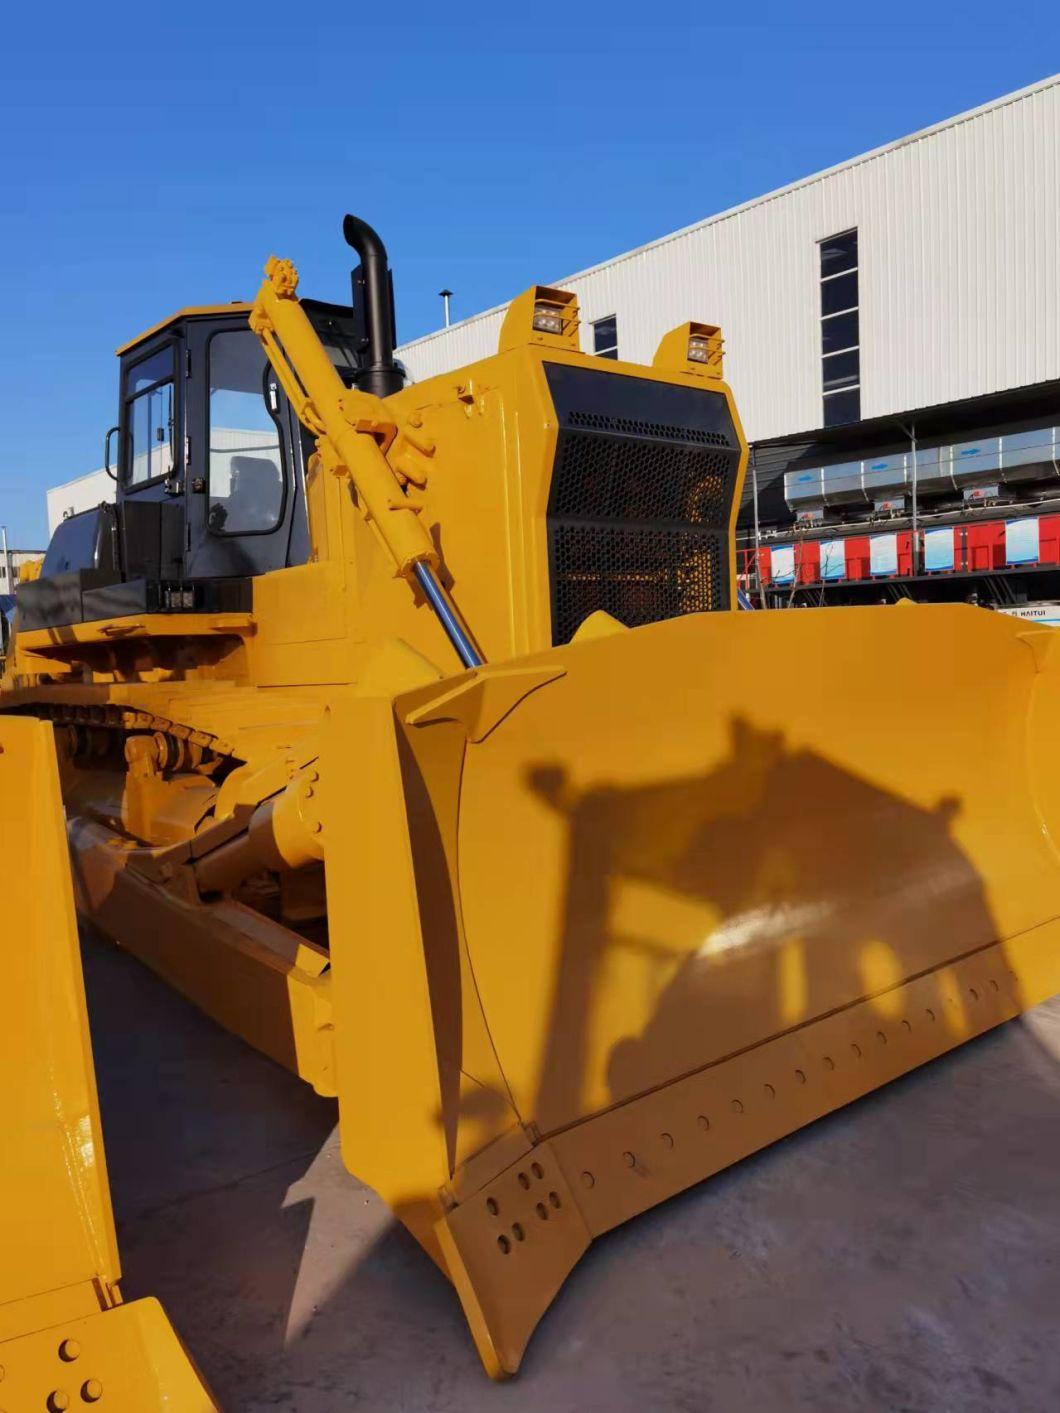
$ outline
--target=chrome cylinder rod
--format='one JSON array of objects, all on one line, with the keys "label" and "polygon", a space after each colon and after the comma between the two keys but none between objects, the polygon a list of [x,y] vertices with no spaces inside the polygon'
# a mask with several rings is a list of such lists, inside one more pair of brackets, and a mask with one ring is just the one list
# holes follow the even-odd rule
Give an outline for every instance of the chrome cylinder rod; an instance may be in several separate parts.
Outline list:
[{"label": "chrome cylinder rod", "polygon": [[483,661],[459,619],[453,606],[431,567],[422,561],[414,564],[414,571],[419,584],[465,668],[472,668],[483,665]]}]

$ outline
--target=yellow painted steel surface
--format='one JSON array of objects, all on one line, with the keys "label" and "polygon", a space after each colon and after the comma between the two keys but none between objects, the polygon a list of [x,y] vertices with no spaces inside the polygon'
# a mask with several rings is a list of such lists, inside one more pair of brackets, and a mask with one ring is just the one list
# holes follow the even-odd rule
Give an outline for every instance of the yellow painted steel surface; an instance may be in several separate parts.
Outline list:
[{"label": "yellow painted steel surface", "polygon": [[118,1280],[118,1264],[85,1011],[58,782],[49,726],[35,721],[0,717],[0,855],[4,863],[4,916],[15,924],[5,926],[3,980],[0,989],[0,1069],[4,1090],[3,1188],[8,1197],[0,1205],[0,1306],[18,1298],[99,1281],[106,1290]]},{"label": "yellow painted steel surface", "polygon": [[[218,1020],[338,1100],[343,1153],[350,1170],[375,1186],[454,1283],[487,1369],[512,1374],[536,1322],[591,1239],[619,1222],[1059,990],[1060,637],[965,605],[700,614],[629,630],[598,612],[565,647],[554,648],[546,515],[560,432],[545,365],[692,388],[725,400],[741,452],[728,518],[729,602],[735,601],[733,537],[745,449],[713,326],[686,323],[665,337],[651,369],[589,359],[576,351],[574,298],[538,287],[512,303],[495,357],[380,400],[344,390],[296,299],[293,268],[273,261],[251,318],[318,450],[306,475],[311,561],[255,578],[251,614],[150,616],[17,635],[3,705],[54,720],[83,909]],[[434,566],[490,665],[467,673],[410,578],[418,563]],[[560,334],[531,328],[539,300],[563,312]]]},{"label": "yellow painted steel surface", "polygon": [[73,1318],[0,1343],[0,1356],[5,1372],[0,1396],[11,1413],[96,1407],[121,1413],[217,1413],[218,1407],[189,1359],[160,1304],[150,1297],[81,1318]]},{"label": "yellow painted steel surface", "polygon": [[0,856],[3,860],[5,926],[0,994],[0,1109],[4,1125],[0,1165],[0,1407],[14,1411],[72,1407],[95,1402],[131,1413],[168,1409],[181,1413],[207,1413],[215,1407],[156,1300],[120,1304],[118,1258],[102,1143],[51,727],[41,722],[0,716]]},{"label": "yellow painted steel surface", "polygon": [[[343,740],[371,742],[366,787],[385,806],[351,831],[349,853],[328,878],[335,951],[334,1000],[344,1154],[381,1191],[453,1275],[487,1366],[497,1374],[516,1369],[528,1334],[577,1256],[597,1233],[1060,989],[1060,861],[1057,854],[1058,638],[966,605],[695,616],[583,642],[382,703],[357,703],[333,714],[329,818],[365,763],[344,765]],[[382,940],[356,968],[341,963],[356,918]]]}]

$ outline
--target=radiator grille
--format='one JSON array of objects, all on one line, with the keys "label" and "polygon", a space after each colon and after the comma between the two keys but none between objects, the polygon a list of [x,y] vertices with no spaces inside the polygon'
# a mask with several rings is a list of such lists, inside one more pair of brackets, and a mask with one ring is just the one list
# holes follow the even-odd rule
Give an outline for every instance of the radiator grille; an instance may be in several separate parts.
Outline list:
[{"label": "radiator grille", "polygon": [[674,441],[605,437],[574,433],[563,436],[557,457],[551,512],[557,516],[615,520],[661,520],[698,525],[715,523],[727,513],[731,452],[712,451]]},{"label": "radiator grille", "polygon": [[680,440],[705,445],[727,447],[729,443],[725,434],[693,427],[685,428],[626,417],[622,417],[572,410],[569,416],[569,426],[665,440]]},{"label": "radiator grille", "polygon": [[727,533],[739,459],[739,446],[725,400],[720,393],[559,365],[546,366],[560,428],[548,509],[549,548],[553,614],[553,642],[567,642],[587,615],[600,608],[630,627],[684,614],[729,607]]},{"label": "radiator grille", "polygon": [[724,536],[712,533],[693,534],[652,528],[567,524],[555,528],[552,551],[555,598],[554,642],[567,642],[587,615],[601,608],[629,627],[695,612],[707,611],[727,606],[727,586],[724,576]]}]

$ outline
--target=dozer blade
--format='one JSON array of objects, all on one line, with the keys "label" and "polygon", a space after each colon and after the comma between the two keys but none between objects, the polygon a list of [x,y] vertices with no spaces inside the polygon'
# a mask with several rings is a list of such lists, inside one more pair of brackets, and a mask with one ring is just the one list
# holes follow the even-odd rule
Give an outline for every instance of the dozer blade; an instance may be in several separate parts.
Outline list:
[{"label": "dozer blade", "polygon": [[697,616],[593,638],[384,701],[347,702],[333,711],[327,767],[327,864],[341,1125],[346,1163],[381,1192],[455,1282],[485,1364],[497,1376],[515,1371],[534,1325],[593,1236],[1060,990],[1060,863],[1055,846],[1060,789],[1060,637],[968,606],[899,607]]},{"label": "dozer blade", "polygon": [[208,1413],[216,1408],[157,1301],[149,1298],[121,1305],[118,1257],[102,1141],[51,725],[31,719],[0,716],[0,857],[3,869],[3,942],[0,981],[0,1113],[3,1125],[0,1197],[0,1408],[55,1410],[93,1405],[134,1413],[166,1409],[181,1413]]}]

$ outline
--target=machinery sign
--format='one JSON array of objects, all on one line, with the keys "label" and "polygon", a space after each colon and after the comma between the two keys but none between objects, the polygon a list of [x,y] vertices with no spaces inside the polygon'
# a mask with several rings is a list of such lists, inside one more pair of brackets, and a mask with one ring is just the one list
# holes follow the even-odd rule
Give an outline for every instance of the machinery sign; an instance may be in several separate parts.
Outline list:
[{"label": "machinery sign", "polygon": [[795,561],[793,544],[773,548],[771,552],[771,570],[773,582],[779,584],[793,584],[795,579]]},{"label": "machinery sign", "polygon": [[843,580],[846,576],[846,541],[842,539],[822,542],[820,553],[820,571],[822,580],[830,581]]},{"label": "machinery sign", "polygon": [[925,530],[923,538],[923,566],[926,571],[954,570],[954,530],[952,525]]},{"label": "machinery sign", "polygon": [[1007,521],[1005,525],[1005,537],[1006,563],[1010,565],[1036,563],[1039,558],[1039,520],[1033,517]]},{"label": "machinery sign", "polygon": [[873,576],[893,575],[898,573],[897,534],[888,533],[870,537],[870,571]]}]

